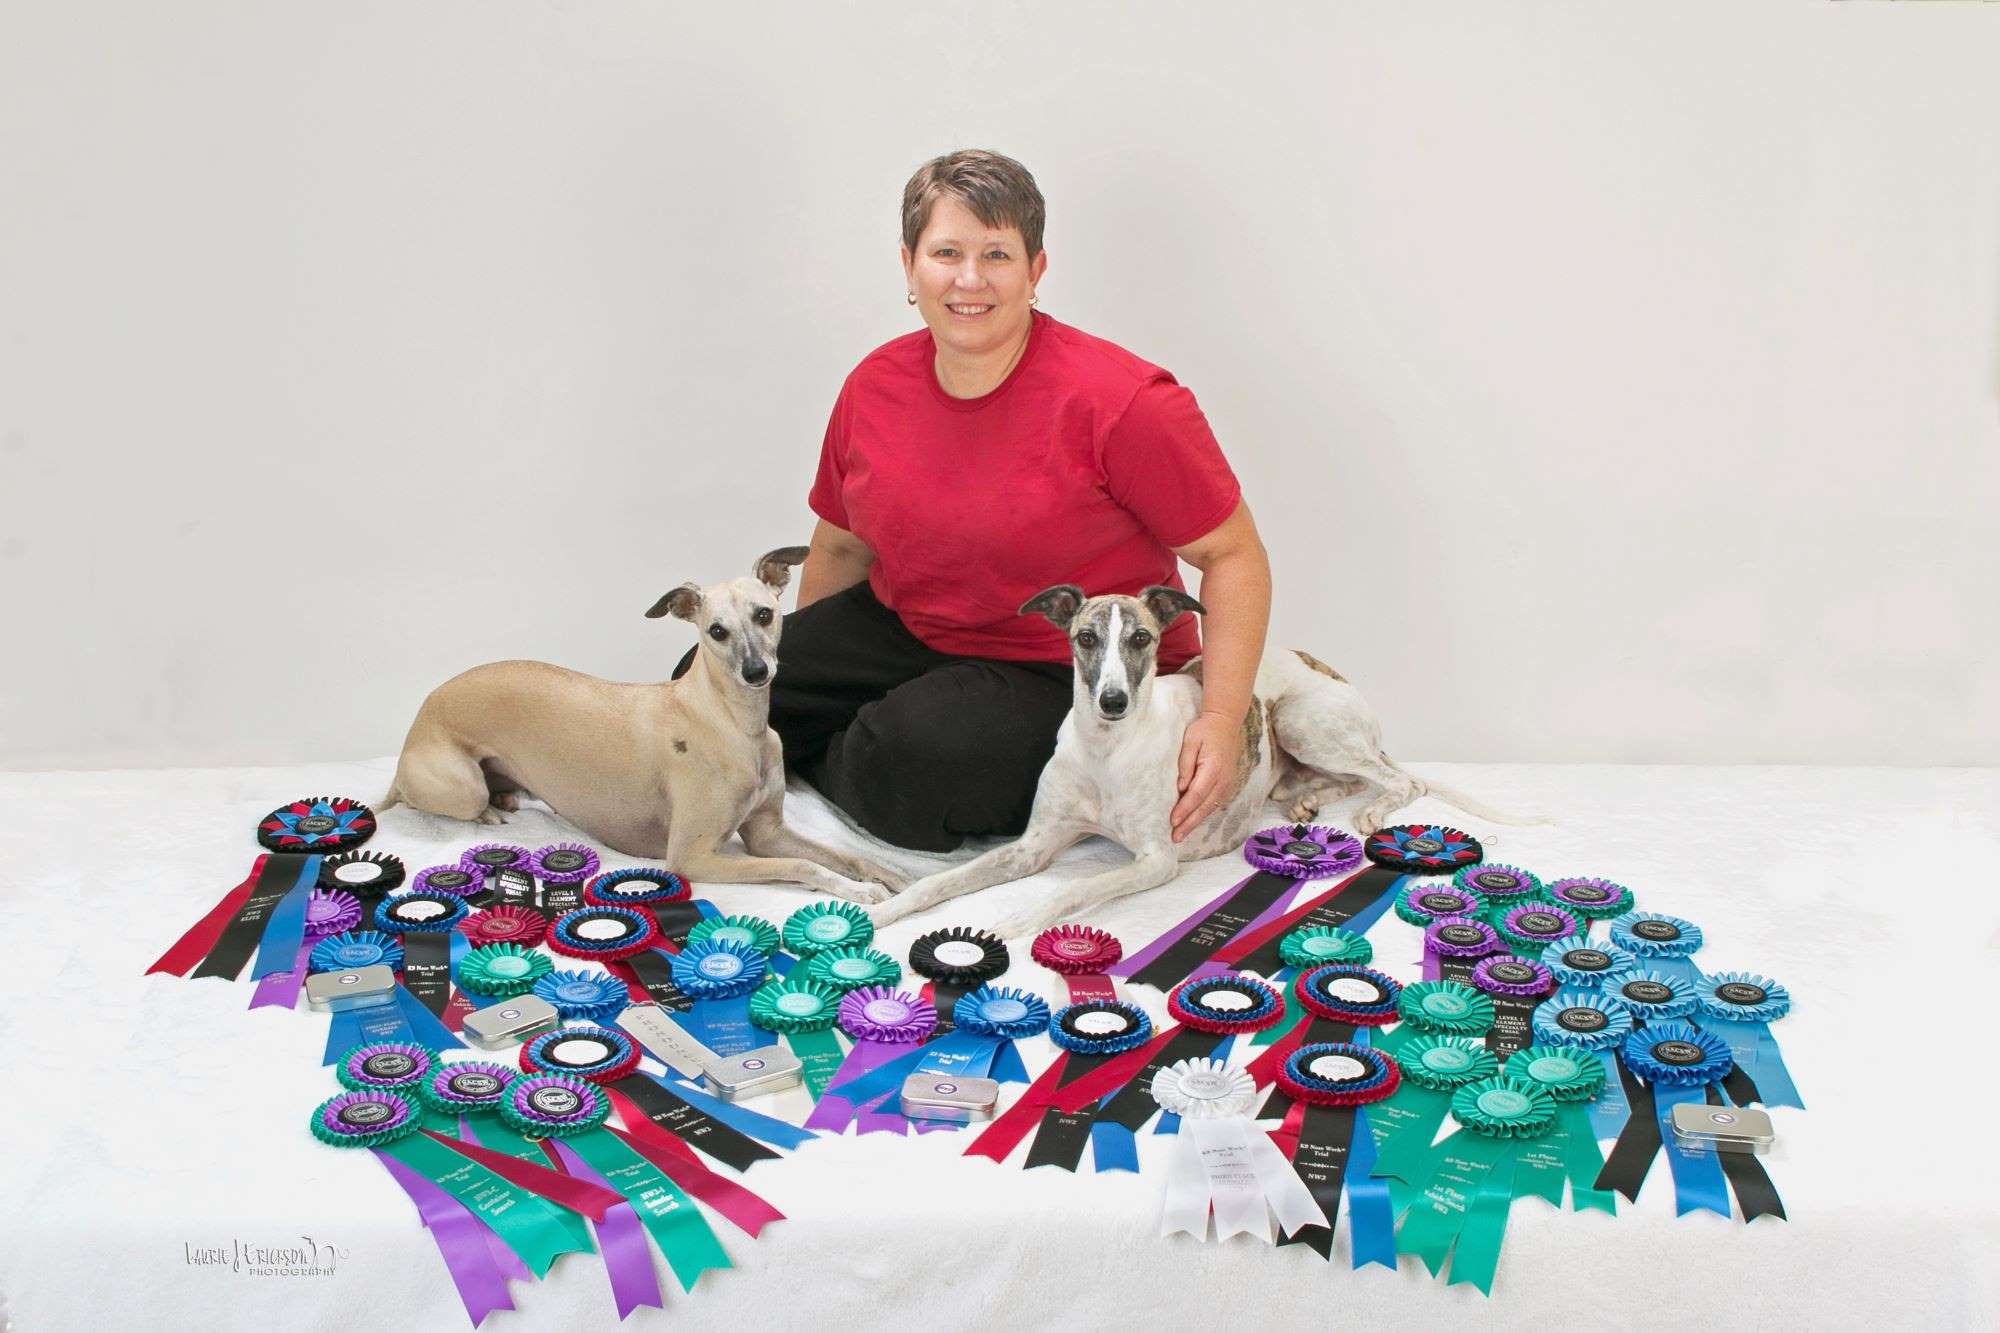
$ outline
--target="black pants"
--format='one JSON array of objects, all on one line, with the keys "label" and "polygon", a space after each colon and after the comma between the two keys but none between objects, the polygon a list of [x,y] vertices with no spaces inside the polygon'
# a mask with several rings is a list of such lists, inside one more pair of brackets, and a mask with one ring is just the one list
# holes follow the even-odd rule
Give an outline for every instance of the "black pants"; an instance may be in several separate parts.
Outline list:
[{"label": "black pants", "polygon": [[[969,835],[1017,835],[1025,828],[1039,776],[1054,751],[1056,731],[1071,704],[1070,664],[1001,661],[949,655],[923,645],[875,596],[865,581],[785,617],[770,705],[770,724],[782,740],[786,763],[869,832],[891,844],[927,851],[951,850]],[[692,662],[692,649],[673,674],[680,676]]]}]

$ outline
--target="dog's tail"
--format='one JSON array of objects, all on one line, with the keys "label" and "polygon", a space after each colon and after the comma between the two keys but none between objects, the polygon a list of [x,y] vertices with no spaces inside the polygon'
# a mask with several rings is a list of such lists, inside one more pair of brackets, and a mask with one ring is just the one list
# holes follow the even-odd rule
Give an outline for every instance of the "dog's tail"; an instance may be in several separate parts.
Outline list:
[{"label": "dog's tail", "polygon": [[1542,825],[1553,822],[1544,814],[1515,815],[1502,812],[1455,788],[1410,774],[1422,793],[1432,796],[1476,817],[1499,824],[1514,826]]}]

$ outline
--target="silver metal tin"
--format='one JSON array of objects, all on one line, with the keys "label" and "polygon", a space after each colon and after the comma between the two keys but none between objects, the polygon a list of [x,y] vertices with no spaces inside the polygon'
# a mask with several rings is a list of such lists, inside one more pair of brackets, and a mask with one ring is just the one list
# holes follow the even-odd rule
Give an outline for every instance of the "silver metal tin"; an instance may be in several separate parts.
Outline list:
[{"label": "silver metal tin", "polygon": [[498,1050],[522,1043],[534,1036],[559,1026],[560,1016],[552,1005],[532,995],[523,995],[501,1001],[467,1014],[462,1024],[462,1034],[475,1045],[488,1050]]},{"label": "silver metal tin", "polygon": [[903,1114],[910,1118],[965,1123],[987,1120],[993,1118],[1000,1088],[996,1081],[986,1078],[917,1073],[909,1076],[901,1088],[900,1103]]},{"label": "silver metal tin", "polygon": [[773,1044],[711,1063],[703,1071],[704,1082],[723,1100],[733,1102],[777,1092],[801,1084],[803,1068],[796,1056],[783,1044]]},{"label": "silver metal tin", "polygon": [[1776,1137],[1768,1114],[1756,1108],[1726,1107],[1697,1103],[1680,1103],[1672,1108],[1670,1123],[1676,1143],[1691,1148],[1709,1148],[1720,1152],[1763,1153],[1769,1150]]},{"label": "silver metal tin", "polygon": [[697,1078],[723,1059],[689,1033],[657,1004],[630,1005],[615,1018],[616,1024],[636,1040],[646,1052],[686,1078]]},{"label": "silver metal tin", "polygon": [[322,1012],[334,1012],[392,1004],[394,997],[395,975],[387,965],[378,964],[357,969],[311,974],[306,980],[304,988],[310,1010]]}]

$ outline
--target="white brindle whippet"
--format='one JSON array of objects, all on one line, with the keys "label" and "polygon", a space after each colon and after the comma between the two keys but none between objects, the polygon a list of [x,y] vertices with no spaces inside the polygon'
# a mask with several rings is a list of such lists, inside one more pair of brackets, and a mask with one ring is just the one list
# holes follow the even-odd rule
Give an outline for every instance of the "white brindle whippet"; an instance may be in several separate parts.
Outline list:
[{"label": "white brindle whippet", "polygon": [[1276,800],[1291,822],[1309,822],[1324,805],[1373,789],[1376,793],[1352,821],[1360,833],[1374,832],[1393,811],[1426,794],[1498,822],[1515,822],[1462,795],[1407,773],[1382,752],[1380,722],[1357,690],[1325,664],[1299,650],[1269,650],[1259,666],[1238,765],[1223,803],[1179,845],[1172,842],[1170,814],[1177,798],[1178,758],[1184,731],[1200,710],[1202,686],[1199,657],[1172,676],[1155,677],[1159,637],[1181,614],[1204,609],[1186,592],[1156,585],[1135,596],[1086,597],[1078,587],[1060,584],[1030,598],[1020,613],[1043,615],[1069,635],[1074,665],[1072,708],[1059,729],[1055,753],[1041,775],[1027,829],[1020,839],[917,882],[871,914],[882,925],[956,897],[1040,872],[1065,848],[1095,833],[1130,850],[1132,862],[1064,886],[1059,895],[1013,915],[996,927],[1006,938],[1022,935],[1175,878],[1179,862],[1231,853],[1267,819],[1266,800]]}]

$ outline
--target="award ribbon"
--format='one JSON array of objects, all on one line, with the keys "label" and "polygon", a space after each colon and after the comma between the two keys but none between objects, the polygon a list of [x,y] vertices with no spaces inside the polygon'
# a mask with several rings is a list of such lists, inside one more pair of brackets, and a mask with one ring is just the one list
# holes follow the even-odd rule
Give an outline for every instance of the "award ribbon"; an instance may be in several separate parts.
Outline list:
[{"label": "award ribbon", "polygon": [[[916,1045],[932,1032],[937,1022],[937,1011],[929,1001],[885,986],[873,985],[853,989],[843,996],[837,1008],[837,1022],[852,1040],[851,1049],[805,1123],[807,1127],[838,1133],[884,1096],[891,1096],[921,1057]],[[904,1132],[908,1123],[899,1115],[882,1115],[861,1124],[860,1133],[876,1129]],[[851,1097],[842,1091],[870,1073],[877,1076],[872,1082],[888,1086],[879,1094],[866,1084]]]},{"label": "award ribbon", "polygon": [[1440,885],[1420,879],[1411,881],[1394,896],[1394,913],[1409,924],[1426,927],[1444,918],[1483,918],[1488,906],[1484,895],[1459,883],[1465,872],[1460,872],[1449,885]]},{"label": "award ribbon", "polygon": [[1586,1051],[1559,1046],[1532,1046],[1514,1053],[1507,1061],[1508,1076],[1537,1085],[1556,1103],[1556,1119],[1549,1134],[1524,1150],[1517,1166],[1521,1194],[1534,1194],[1558,1208],[1563,1206],[1563,1186],[1568,1183],[1572,1210],[1615,1212],[1615,1195],[1594,1186],[1604,1162],[1583,1104],[1600,1095],[1607,1081],[1603,1065]]},{"label": "award ribbon", "polygon": [[1588,934],[1589,922],[1614,918],[1632,910],[1634,897],[1630,889],[1607,879],[1584,877],[1573,877],[1552,881],[1543,888],[1543,895],[1547,901],[1568,911],[1585,922],[1579,934]]},{"label": "award ribbon", "polygon": [[[719,936],[698,943],[691,940],[670,962],[674,985],[694,1002],[678,1019],[702,1042],[723,1058],[741,1054],[761,1045],[749,1017],[749,995],[767,975],[766,955],[734,936]],[[775,928],[769,928],[775,946]]]},{"label": "award ribbon", "polygon": [[1291,1031],[1305,1018],[1306,1012],[1298,998],[1293,983],[1299,973],[1330,963],[1365,965],[1373,961],[1373,946],[1365,937],[1340,927],[1304,925],[1289,932],[1279,940],[1279,959],[1283,965],[1271,979],[1284,997],[1286,1007],[1281,1023],[1254,1033],[1251,1038],[1251,1046],[1264,1046],[1277,1041],[1283,1032]]},{"label": "award ribbon", "polygon": [[[1085,925],[1064,923],[1043,932],[1031,943],[1030,958],[1062,977],[1071,1006],[1090,1001],[1116,1001],[1116,990],[1107,972],[1123,955],[1122,944],[1106,931]],[[1094,1140],[1102,1147],[1097,1169],[1110,1170],[1124,1168],[1124,1151],[1137,1152],[1130,1137],[1118,1138],[1110,1126],[1094,1130],[1090,1108],[1072,1114],[1037,1105],[1042,1114],[1023,1168],[1051,1165],[1074,1172],[1080,1164],[1085,1143]],[[1072,1053],[1059,1045],[1056,1061],[1034,1086],[1048,1088],[1088,1072],[1106,1056]]]},{"label": "award ribbon", "polygon": [[1421,1178],[1421,1172],[1449,1106],[1451,1095],[1457,1088],[1498,1076],[1501,1066],[1489,1050],[1472,1037],[1423,1034],[1402,1041],[1396,1055],[1403,1076],[1399,1088],[1372,1113],[1377,1151],[1373,1174],[1415,1185]]},{"label": "award ribbon", "polygon": [[1446,874],[1483,861],[1483,849],[1478,840],[1469,834],[1448,826],[1429,824],[1408,824],[1385,827],[1370,835],[1365,844],[1365,852],[1375,863],[1415,874]]},{"label": "award ribbon", "polygon": [[[463,1047],[459,1039],[401,984],[395,986],[390,1003],[332,1013],[322,1063],[331,1064],[348,1048],[367,1041],[410,1041],[434,1050]],[[405,950],[398,937],[375,930],[362,929],[344,932],[319,941],[308,954],[307,967],[311,973],[348,970],[381,964],[395,970],[405,967]]]},{"label": "award ribbon", "polygon": [[695,1105],[693,1100],[638,1072],[640,1056],[637,1046],[623,1032],[608,1028],[574,1025],[538,1035],[522,1046],[520,1061],[524,1071],[577,1078],[604,1088],[620,1109],[634,1108],[625,1123],[636,1130],[636,1120],[645,1119],[678,1139],[739,1170],[779,1155],[767,1146]]},{"label": "award ribbon", "polygon": [[[1116,1125],[1135,1134],[1159,1108],[1149,1089],[1159,1069],[1195,1058],[1213,1058],[1220,1042],[1233,1041],[1234,1036],[1271,1027],[1282,1021],[1284,1005],[1276,989],[1252,976],[1224,974],[1188,979],[1168,994],[1168,1013],[1177,1023],[1164,1031],[1121,1089],[1106,1097],[1093,1116],[1093,1126]],[[1103,1068],[1088,1077],[1103,1078]]]},{"label": "award ribbon", "polygon": [[1232,886],[1198,913],[1171,928],[1139,952],[1124,959],[1117,972],[1132,982],[1167,990],[1194,973],[1246,931],[1281,917],[1305,881],[1348,874],[1362,865],[1361,844],[1349,834],[1332,827],[1298,824],[1261,830],[1246,841],[1241,852],[1256,872]]},{"label": "award ribbon", "polygon": [[1658,913],[1635,912],[1626,913],[1612,920],[1609,927],[1609,936],[1612,943],[1636,956],[1648,966],[1658,971],[1674,973],[1692,980],[1697,974],[1689,957],[1701,947],[1703,935],[1699,927],[1688,921]]},{"label": "award ribbon", "polygon": [[[1295,1137],[1289,1138],[1293,1168],[1324,1218],[1282,1238],[1279,1244],[1304,1243],[1330,1261],[1340,1196],[1350,1171],[1357,1128],[1364,1123],[1357,1115],[1359,1107],[1390,1098],[1402,1079],[1396,1060],[1367,1045],[1347,1042],[1303,1044],[1286,1059],[1277,1076],[1278,1086],[1299,1109]],[[1364,1224],[1351,1217],[1350,1232]]]},{"label": "award ribbon", "polygon": [[1535,1045],[1564,1047],[1593,1053],[1606,1075],[1602,1091],[1589,1108],[1593,1138],[1617,1137],[1627,1123],[1632,1109],[1616,1059],[1617,1048],[1634,1026],[1633,1014],[1622,1000],[1590,990],[1562,989],[1538,1006],[1530,1020]]},{"label": "award ribbon", "polygon": [[1435,1276],[1450,1254],[1449,1284],[1468,1282],[1489,1294],[1512,1199],[1516,1196],[1520,1160],[1531,1144],[1551,1132],[1555,1118],[1555,1100],[1536,1083],[1503,1075],[1456,1088],[1449,1112],[1462,1128],[1432,1149],[1422,1169],[1423,1179],[1395,1242],[1398,1253],[1415,1253]]},{"label": "award ribbon", "polygon": [[1579,933],[1586,923],[1564,908],[1544,903],[1531,902],[1504,909],[1494,908],[1488,910],[1499,913],[1500,919],[1496,924],[1500,935],[1515,952],[1527,957],[1536,957],[1552,943]]},{"label": "award ribbon", "polygon": [[534,1277],[542,1277],[560,1254],[590,1251],[588,1240],[579,1245],[556,1208],[512,1185],[480,1164],[450,1151],[419,1132],[419,1114],[415,1103],[401,1091],[373,1090],[347,1091],[320,1104],[309,1121],[314,1136],[331,1146],[372,1149],[380,1160],[396,1162],[465,1206],[516,1255]]},{"label": "award ribbon", "polygon": [[718,913],[692,897],[691,888],[682,877],[671,872],[637,867],[602,873],[589,880],[582,892],[583,905],[626,908],[641,912],[653,920],[664,943],[677,950],[684,943],[690,931],[703,920]]},{"label": "award ribbon", "polygon": [[1747,1100],[1739,1100],[1731,1083],[1725,1080],[1724,1089],[1738,1105],[1757,1104],[1805,1108],[1768,1025],[1789,1013],[1791,1002],[1787,989],[1769,978],[1746,972],[1724,972],[1702,976],[1696,986],[1700,1027],[1722,1038],[1730,1047],[1737,1068],[1748,1082]]},{"label": "award ribbon", "polygon": [[1483,863],[1463,867],[1454,873],[1450,884],[1459,891],[1478,896],[1484,904],[1478,913],[1497,925],[1501,914],[1532,899],[1543,892],[1543,884],[1534,874],[1518,867],[1497,863]]},{"label": "award ribbon", "polygon": [[[1370,967],[1334,962],[1298,974],[1292,989],[1306,1017],[1249,1064],[1248,1070],[1259,1086],[1275,1082],[1278,1072],[1293,1051],[1301,1045],[1351,1040],[1357,1028],[1384,1026],[1394,1021],[1403,987],[1391,977]],[[1265,1116],[1285,1114],[1293,1104],[1282,1088],[1276,1089],[1263,1110]]]},{"label": "award ribbon", "polygon": [[1477,961],[1504,948],[1495,929],[1483,920],[1468,917],[1447,917],[1438,919],[1425,928],[1422,979],[1427,982],[1446,980],[1460,984],[1468,984]]},{"label": "award ribbon", "polygon": [[1363,934],[1389,909],[1407,873],[1435,873],[1428,870],[1412,870],[1391,844],[1379,844],[1373,836],[1363,848],[1363,855],[1374,864],[1292,909],[1253,925],[1215,954],[1213,962],[1270,977],[1280,967],[1279,946],[1284,935],[1303,927],[1345,927],[1353,934]]},{"label": "award ribbon", "polygon": [[583,884],[598,874],[601,863],[594,850],[585,845],[576,843],[556,843],[538,849],[530,856],[529,869],[538,882],[538,906],[551,921],[583,905]]},{"label": "award ribbon", "polygon": [[1609,977],[1638,967],[1637,957],[1610,943],[1593,943],[1586,935],[1578,934],[1548,945],[1541,953],[1540,960],[1551,972],[1559,984],[1566,989],[1587,989],[1597,987]]},{"label": "award ribbon", "polygon": [[1288,1236],[1329,1221],[1310,1192],[1266,1136],[1256,1131],[1246,1116],[1255,1101],[1255,1086],[1247,1073],[1212,1059],[1192,1058],[1161,1067],[1151,1075],[1145,1087],[1156,1108],[1181,1117],[1184,1124],[1168,1178],[1160,1225],[1161,1235],[1185,1232],[1205,1241],[1212,1210],[1218,1241],[1245,1233],[1271,1244],[1271,1215],[1276,1214],[1281,1234]]},{"label": "award ribbon", "polygon": [[289,969],[268,975],[257,981],[248,1008],[273,1007],[294,1008],[308,968],[311,951],[323,938],[349,930],[361,923],[362,909],[359,900],[346,893],[315,888],[308,893],[302,942]]},{"label": "award ribbon", "polygon": [[580,1022],[601,1026],[609,1023],[627,1007],[628,996],[624,987],[608,974],[575,970],[552,970],[534,981],[532,993],[554,1007],[565,1022]]},{"label": "award ribbon", "polygon": [[1725,1181],[1715,1152],[1683,1146],[1674,1141],[1669,1123],[1673,1105],[1705,1102],[1704,1086],[1721,1081],[1734,1063],[1725,1042],[1684,1022],[1669,1021],[1635,1028],[1620,1042],[1618,1067],[1632,1112],[1596,1182],[1597,1188],[1614,1190],[1635,1202],[1652,1162],[1664,1147],[1675,1188],[1677,1216],[1699,1210],[1730,1216]]},{"label": "award ribbon", "polygon": [[1054,1164],[1073,1171],[1081,1153],[1081,1140],[1087,1129],[1069,1133],[1078,1125],[1088,1126],[1090,1116],[1076,1114],[1097,1098],[1082,1098],[1073,1110],[1056,1107],[1057,1095],[1065,1085],[1095,1074],[1104,1065],[1147,1044],[1154,1037],[1151,1019],[1136,1007],[1110,997],[1076,1002],[1052,1013],[1048,1035],[1059,1050],[1058,1057],[1008,1110],[995,1118],[965,1151],[1001,1162],[1040,1120],[1046,1132],[1049,1124],[1044,1112],[1055,1109],[1066,1116],[1061,1142],[1043,1151],[1040,1138],[1028,1165]]},{"label": "award ribbon", "polygon": [[1553,973],[1541,963],[1501,953],[1483,959],[1473,968],[1472,981],[1474,988],[1493,999],[1493,1020],[1485,1035],[1485,1045],[1503,1061],[1532,1043],[1532,1015],[1540,1001],[1557,989]]},{"label": "award ribbon", "polygon": [[597,1179],[629,1201],[643,1228],[658,1247],[684,1291],[692,1291],[699,1276],[706,1271],[731,1267],[731,1260],[689,1196],[659,1168],[604,1128],[612,1105],[605,1091],[582,1079],[546,1074],[527,1074],[512,1081],[500,1106],[501,1117],[519,1134],[544,1140],[545,1150],[572,1174]]},{"label": "award ribbon", "polygon": [[834,1077],[845,1055],[834,1030],[842,992],[801,977],[770,979],[749,996],[748,1020],[760,1029],[779,1035],[800,1061],[803,1084],[816,1101]]},{"label": "award ribbon", "polygon": [[932,1039],[945,1037],[952,1029],[957,999],[1006,972],[1012,960],[1003,942],[990,932],[954,927],[919,936],[913,943],[908,957],[911,970],[931,981],[930,998],[941,1019]]},{"label": "award ribbon", "polygon": [[[851,903],[833,900],[808,904],[794,911],[785,920],[781,936],[784,947],[794,958],[805,959],[829,949],[862,948],[872,943],[875,934],[873,922],[862,909]],[[791,970],[774,959],[772,968],[782,975]]]},{"label": "award ribbon", "polygon": [[442,1018],[451,999],[451,943],[456,925],[470,913],[464,898],[443,891],[414,888],[385,897],[376,906],[372,922],[378,930],[400,935],[405,953],[402,984],[436,1017]]}]

